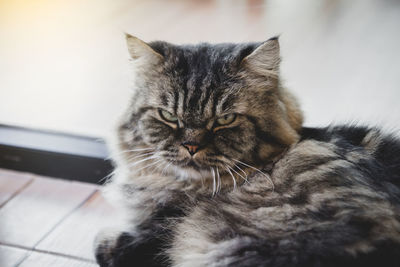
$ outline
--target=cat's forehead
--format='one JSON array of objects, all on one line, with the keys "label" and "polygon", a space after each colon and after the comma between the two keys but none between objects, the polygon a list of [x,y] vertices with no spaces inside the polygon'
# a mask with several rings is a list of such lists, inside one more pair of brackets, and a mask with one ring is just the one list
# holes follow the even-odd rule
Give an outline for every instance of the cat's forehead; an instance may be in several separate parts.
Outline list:
[{"label": "cat's forehead", "polygon": [[227,109],[232,102],[221,105],[221,101],[230,94],[235,83],[235,72],[232,53],[223,47],[215,47],[205,44],[194,47],[183,47],[177,48],[166,55],[166,68],[165,75],[169,75],[171,83],[168,90],[174,94],[173,100],[175,112],[188,121],[195,121],[199,122],[202,119],[206,120],[222,112],[221,108]]},{"label": "cat's forehead", "polygon": [[208,71],[221,76],[237,71],[239,63],[243,59],[243,55],[254,49],[259,44],[255,43],[246,43],[242,44],[224,43],[214,44],[204,43],[193,45],[176,45],[164,42],[153,42],[149,45],[164,57],[164,67],[168,70],[181,73],[179,74],[206,74]]},{"label": "cat's forehead", "polygon": [[258,44],[207,44],[207,43],[196,45],[174,45],[163,42],[154,42],[149,44],[153,50],[162,56],[162,59],[158,66],[163,70],[160,72],[150,72],[144,75],[152,89],[146,90],[153,106],[156,105],[178,115],[183,119],[187,121],[195,121],[206,120],[232,112],[237,112],[238,102],[244,107],[245,102],[240,92],[241,88],[245,87],[247,82],[239,72],[242,71],[240,64],[245,56]]},{"label": "cat's forehead", "polygon": [[192,46],[172,47],[166,51],[164,64],[166,72],[170,71],[169,75],[178,75],[182,78],[186,78],[186,80],[193,80],[195,79],[198,84],[202,79],[205,83],[210,83],[210,81],[216,83],[225,79],[230,76],[235,69],[232,54],[221,47],[205,44],[197,46]]},{"label": "cat's forehead", "polygon": [[238,54],[237,52],[243,49],[244,46],[250,46],[253,44],[238,44],[224,43],[216,44],[202,43],[194,45],[177,45],[164,42],[152,42],[148,44],[156,51],[162,55],[168,60],[170,59],[177,58],[185,59],[189,61],[206,64],[209,63],[213,63],[214,61],[229,60],[229,58]]}]

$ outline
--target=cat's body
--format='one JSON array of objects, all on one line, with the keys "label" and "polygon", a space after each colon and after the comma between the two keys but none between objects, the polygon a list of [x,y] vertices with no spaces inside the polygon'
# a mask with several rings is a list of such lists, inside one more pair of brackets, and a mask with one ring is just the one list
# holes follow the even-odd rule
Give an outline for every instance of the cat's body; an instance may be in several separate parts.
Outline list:
[{"label": "cat's body", "polygon": [[301,114],[294,99],[279,85],[277,40],[273,39],[261,44],[179,47],[163,43],[153,43],[151,47],[132,37],[128,38],[132,59],[139,59],[139,78],[136,82],[135,98],[119,127],[119,138],[115,158],[117,165],[115,175],[105,189],[119,201],[119,205],[126,215],[127,227],[103,234],[98,239],[96,254],[100,266],[356,266],[400,266],[400,141],[375,129],[356,127],[335,127],[320,129],[301,128]]}]

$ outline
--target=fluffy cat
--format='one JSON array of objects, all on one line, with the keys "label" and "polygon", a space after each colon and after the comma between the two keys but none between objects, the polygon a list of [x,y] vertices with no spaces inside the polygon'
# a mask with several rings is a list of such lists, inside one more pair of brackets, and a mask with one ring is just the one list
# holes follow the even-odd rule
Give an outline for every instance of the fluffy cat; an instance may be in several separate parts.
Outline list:
[{"label": "fluffy cat", "polygon": [[132,58],[135,76],[132,100],[118,127],[118,141],[114,150],[115,173],[104,189],[113,198],[126,217],[124,228],[100,232],[95,244],[97,260],[101,267],[134,266],[340,266],[400,266],[400,215],[399,211],[400,183],[400,141],[393,136],[384,134],[377,128],[346,126],[322,128],[302,128],[302,114],[295,99],[281,84],[279,72],[279,43],[276,37],[260,43],[226,44],[175,45],[164,42],[147,43],[127,34],[128,49]]}]

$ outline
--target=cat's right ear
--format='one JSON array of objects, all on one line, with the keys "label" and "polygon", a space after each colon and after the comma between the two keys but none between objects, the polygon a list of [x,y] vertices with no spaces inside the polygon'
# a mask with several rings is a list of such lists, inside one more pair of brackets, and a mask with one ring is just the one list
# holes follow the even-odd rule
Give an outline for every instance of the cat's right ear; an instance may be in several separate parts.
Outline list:
[{"label": "cat's right ear", "polygon": [[130,55],[133,60],[138,60],[151,64],[157,64],[161,62],[164,58],[161,54],[157,52],[153,49],[146,43],[138,38],[129,34],[125,33],[126,40],[128,48]]}]

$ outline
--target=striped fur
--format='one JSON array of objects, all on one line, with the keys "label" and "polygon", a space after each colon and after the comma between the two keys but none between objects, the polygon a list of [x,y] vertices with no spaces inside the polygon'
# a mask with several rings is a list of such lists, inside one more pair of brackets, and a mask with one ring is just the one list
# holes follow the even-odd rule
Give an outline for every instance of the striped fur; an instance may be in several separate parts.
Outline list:
[{"label": "striped fur", "polygon": [[[132,36],[127,36],[129,50],[131,54],[136,75],[132,102],[120,123],[113,157],[116,165],[115,173],[105,188],[106,193],[126,216],[123,227],[103,232],[96,240],[96,257],[101,266],[362,266],[400,266],[400,218],[399,214],[400,180],[400,141],[373,128],[349,126],[340,126],[324,128],[301,128],[302,117],[296,101],[281,85],[279,74],[279,44],[276,38],[261,43],[178,46],[162,42],[146,43]],[[235,114],[236,119],[228,125],[219,125],[216,120],[227,114]],[[184,145],[188,142],[199,145],[199,150],[192,157]],[[177,118],[177,122],[166,120],[159,110],[166,110]]]}]

